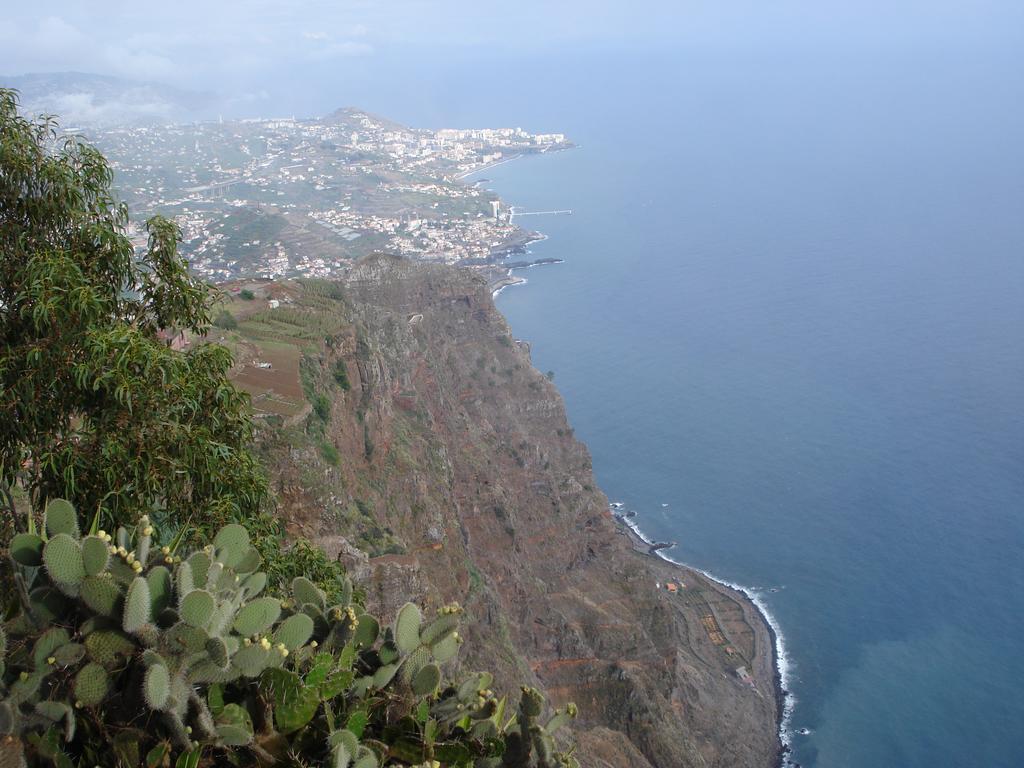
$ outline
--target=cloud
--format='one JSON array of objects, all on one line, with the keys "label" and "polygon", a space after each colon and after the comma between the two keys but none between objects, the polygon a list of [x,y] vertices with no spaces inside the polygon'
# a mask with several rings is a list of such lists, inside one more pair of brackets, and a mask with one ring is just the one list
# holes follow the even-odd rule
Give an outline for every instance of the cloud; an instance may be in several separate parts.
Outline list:
[{"label": "cloud", "polygon": [[113,124],[132,122],[142,119],[168,120],[180,113],[181,108],[146,87],[137,87],[109,97],[99,97],[93,92],[68,92],[47,94],[40,102],[29,97],[23,101],[22,108],[26,114],[46,113],[59,115],[62,123],[69,126],[82,125]]},{"label": "cloud", "polygon": [[123,46],[108,46],[103,53],[103,58],[110,70],[133,78],[146,79],[158,79],[167,77],[175,72],[175,66],[170,58],[144,50],[134,49]]},{"label": "cloud", "polygon": [[76,48],[87,39],[77,28],[56,16],[48,16],[41,20],[32,38],[31,46],[39,50],[64,50]]},{"label": "cloud", "polygon": [[245,106],[269,101],[271,97],[270,93],[266,90],[260,90],[255,92],[245,92],[233,95],[227,98],[224,103],[228,107]]}]

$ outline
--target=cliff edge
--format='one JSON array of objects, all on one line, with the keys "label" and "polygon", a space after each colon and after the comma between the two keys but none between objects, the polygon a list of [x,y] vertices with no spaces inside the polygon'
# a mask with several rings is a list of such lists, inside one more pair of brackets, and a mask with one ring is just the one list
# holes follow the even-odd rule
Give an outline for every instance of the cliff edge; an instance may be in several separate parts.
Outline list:
[{"label": "cliff edge", "polygon": [[514,341],[482,278],[469,271],[378,256],[359,262],[341,284],[277,284],[285,309],[253,344],[281,343],[291,324],[303,331],[302,380],[308,396],[321,401],[304,423],[275,422],[261,431],[260,443],[290,528],[320,542],[362,582],[371,608],[389,619],[400,601],[411,599],[430,607],[457,599],[466,609],[466,643],[459,663],[466,669],[492,669],[504,691],[521,682],[538,686],[557,704],[575,700],[581,712],[573,735],[586,766],[716,766],[769,768],[778,762],[777,706],[772,637],[762,617],[745,597],[702,576],[643,554],[609,513],[607,500],[596,486],[587,449],[574,437],[555,387],[531,365],[528,345]]}]

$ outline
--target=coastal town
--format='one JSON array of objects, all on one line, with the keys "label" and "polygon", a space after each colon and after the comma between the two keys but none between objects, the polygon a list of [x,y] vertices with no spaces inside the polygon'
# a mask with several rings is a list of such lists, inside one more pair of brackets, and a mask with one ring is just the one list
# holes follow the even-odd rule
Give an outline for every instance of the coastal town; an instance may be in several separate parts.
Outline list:
[{"label": "coastal town", "polygon": [[511,281],[507,259],[541,236],[515,224],[516,212],[468,176],[493,165],[525,155],[552,152],[573,146],[562,133],[532,134],[518,128],[463,130],[412,129],[349,107],[319,119],[278,118],[167,125],[135,125],[95,131],[88,136],[106,153],[116,174],[116,186],[131,212],[133,241],[141,248],[147,240],[143,222],[156,213],[173,219],[182,230],[181,252],[195,273],[213,282],[250,278],[325,278],[341,274],[354,260],[379,250],[421,260],[463,265],[480,270],[496,288]]}]

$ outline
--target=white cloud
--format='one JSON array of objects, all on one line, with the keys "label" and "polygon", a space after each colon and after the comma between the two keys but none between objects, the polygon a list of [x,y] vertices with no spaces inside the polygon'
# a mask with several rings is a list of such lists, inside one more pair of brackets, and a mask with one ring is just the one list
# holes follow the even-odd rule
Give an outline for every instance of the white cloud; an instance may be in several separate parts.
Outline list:
[{"label": "white cloud", "polygon": [[110,70],[124,76],[136,79],[161,79],[174,74],[175,67],[171,59],[165,56],[143,50],[133,49],[122,46],[107,46],[103,52],[103,58]]},{"label": "white cloud", "polygon": [[34,48],[52,51],[57,50],[64,50],[78,47],[86,40],[85,36],[75,27],[57,16],[48,16],[40,21],[33,36],[32,43]]}]

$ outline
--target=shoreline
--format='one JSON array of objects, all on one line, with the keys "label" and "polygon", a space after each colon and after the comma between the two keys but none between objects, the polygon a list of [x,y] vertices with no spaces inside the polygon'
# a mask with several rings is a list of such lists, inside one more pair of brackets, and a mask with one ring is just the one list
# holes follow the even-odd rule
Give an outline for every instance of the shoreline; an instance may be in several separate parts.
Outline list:
[{"label": "shoreline", "polygon": [[[672,559],[665,552],[675,546],[675,542],[656,542],[648,538],[634,521],[634,513],[624,513],[619,505],[610,507],[613,519],[622,526],[638,551],[657,558],[676,567],[698,573],[719,586],[739,594],[755,609],[767,630],[772,646],[773,689],[778,725],[776,736],[778,744],[778,755],[774,768],[793,768],[798,765],[791,759],[793,733],[791,726],[796,700],[789,687],[791,664],[786,650],[785,639],[780,626],[768,607],[754,589],[723,580],[702,569]],[[526,278],[512,276],[513,269],[565,262],[555,258],[507,269],[506,277],[491,284],[492,299],[496,299],[506,288],[523,285],[528,282]],[[458,176],[460,181],[476,173],[524,157],[523,153]],[[547,240],[548,236],[537,233],[541,236],[530,242]]]},{"label": "shoreline", "polygon": [[618,508],[610,507],[613,519],[622,526],[638,552],[661,560],[679,568],[698,573],[718,585],[742,595],[758,612],[768,630],[772,643],[772,663],[774,670],[774,690],[777,710],[779,753],[775,768],[784,768],[797,765],[788,758],[792,751],[792,738],[791,721],[796,701],[788,686],[791,665],[785,647],[785,640],[778,622],[754,589],[733,583],[720,578],[703,569],[673,559],[664,552],[675,546],[675,542],[657,542],[647,536],[634,521],[635,514],[624,513]]},{"label": "shoreline", "polygon": [[477,168],[455,175],[453,179],[457,181],[461,181],[466,179],[474,174],[490,169],[523,157],[525,153],[519,153],[511,157],[489,163]]}]

